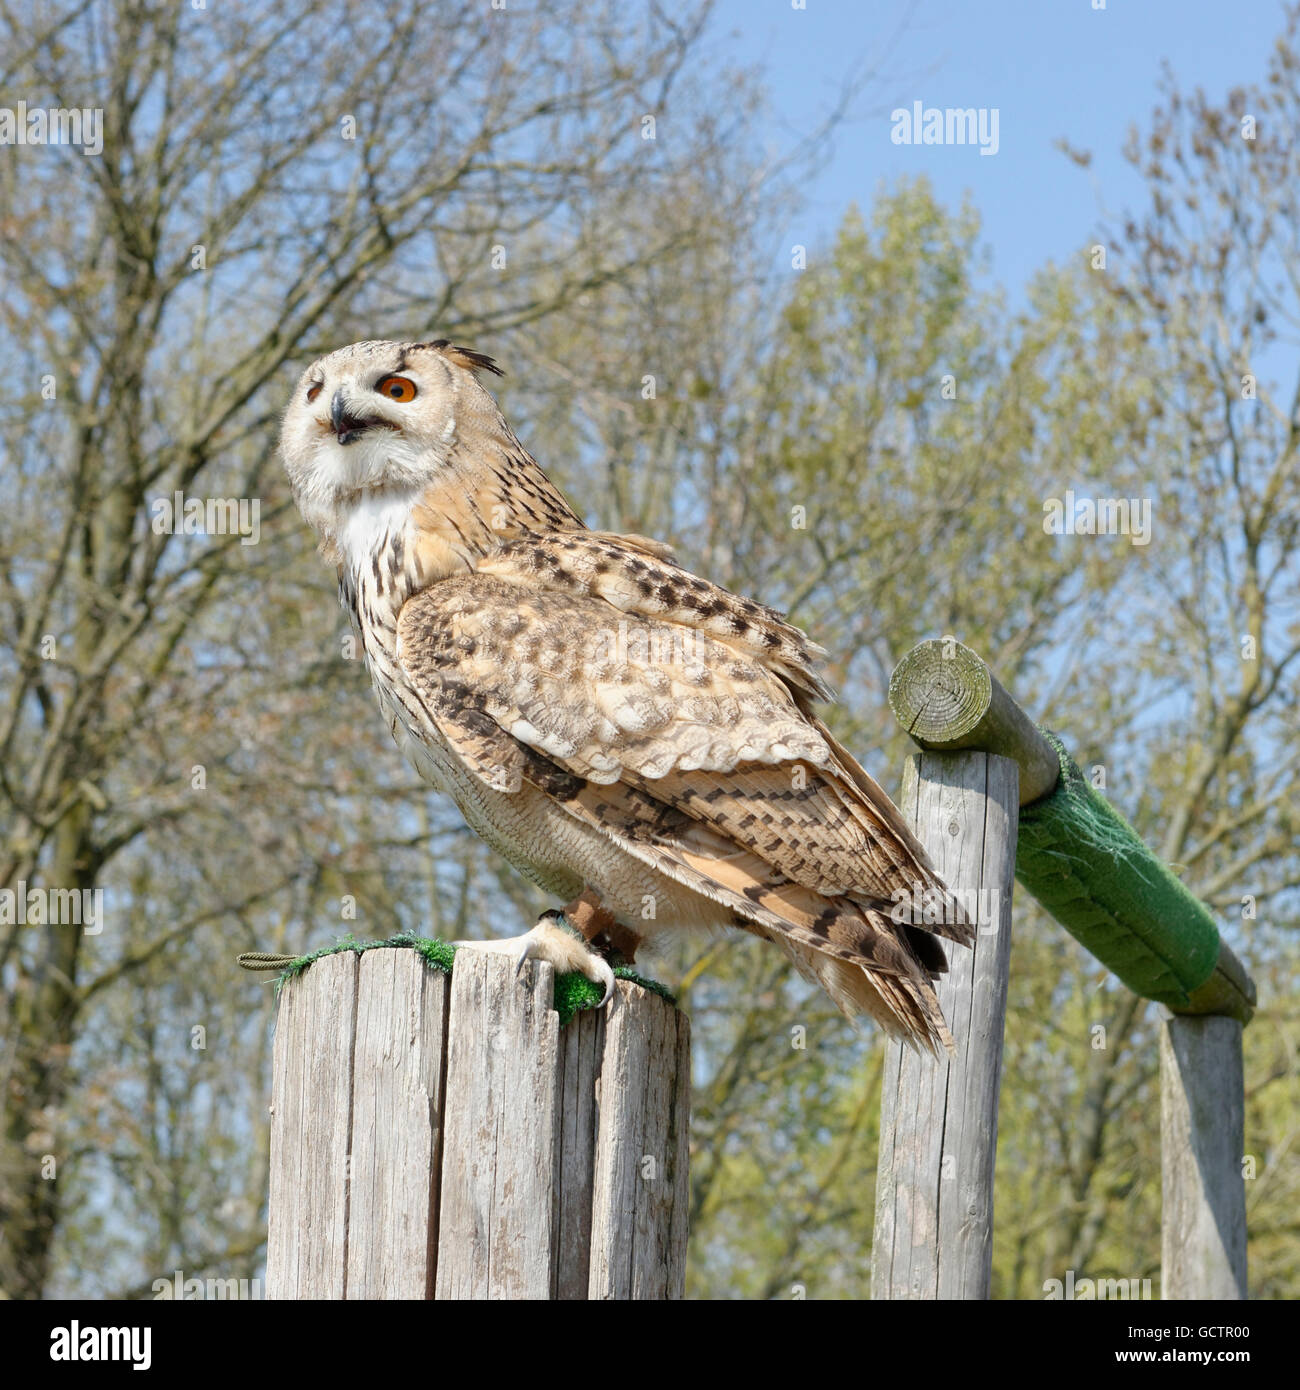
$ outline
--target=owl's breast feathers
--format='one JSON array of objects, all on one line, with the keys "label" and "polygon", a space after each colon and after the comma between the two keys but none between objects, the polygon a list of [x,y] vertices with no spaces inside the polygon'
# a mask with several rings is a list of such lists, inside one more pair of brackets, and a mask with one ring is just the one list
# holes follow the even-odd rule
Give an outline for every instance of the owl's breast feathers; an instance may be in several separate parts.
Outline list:
[{"label": "owl's breast feathers", "polygon": [[[946,963],[934,933],[969,945],[972,929],[889,798],[813,715],[810,701],[831,697],[816,669],[820,651],[776,613],[693,575],[675,563],[668,548],[642,538],[567,529],[530,531],[473,558],[471,567],[420,588],[401,605],[396,624],[395,662],[415,698],[403,701],[410,736],[449,751],[470,775],[500,794],[534,786],[565,812],[659,874],[729,909],[735,923],[782,946],[802,972],[818,981],[848,1016],[868,1012],[891,1032],[928,1047],[951,1044],[930,980]],[[922,927],[911,923],[914,903],[939,904]]]}]

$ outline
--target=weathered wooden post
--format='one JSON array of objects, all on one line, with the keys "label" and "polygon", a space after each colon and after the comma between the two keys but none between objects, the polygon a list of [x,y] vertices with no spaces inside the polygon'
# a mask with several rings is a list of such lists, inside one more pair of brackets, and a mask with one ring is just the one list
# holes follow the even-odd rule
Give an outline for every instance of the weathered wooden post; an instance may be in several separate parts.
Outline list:
[{"label": "weathered wooden post", "polygon": [[1017,767],[1010,759],[979,752],[924,754],[908,761],[900,805],[939,872],[979,926],[974,950],[949,947],[950,971],[936,982],[936,992],[957,1043],[957,1056],[938,1060],[894,1042],[889,1045],[885,1063],[872,1268],[872,1298],[988,1298],[991,1274],[994,1166],[1009,955],[1018,787]]},{"label": "weathered wooden post", "polygon": [[1190,994],[1186,1008],[1172,1006],[1172,1016],[1162,1021],[1160,1035],[1162,1167],[1162,1299],[1247,1299],[1247,1230],[1243,1163],[1245,1154],[1243,1032],[1255,1009],[1256,991],[1253,981],[1227,944],[1221,942],[1214,970],[1206,982]]},{"label": "weathered wooden post", "polygon": [[1244,1148],[1244,1104],[1241,1021],[1226,1016],[1177,1016],[1163,1021],[1160,1033],[1162,1177],[1161,1297],[1166,1300],[1195,1299],[1235,1300],[1247,1298],[1247,1225],[1242,1163]]},{"label": "weathered wooden post", "polygon": [[374,949],[325,956],[284,987],[274,1048],[267,1287],[269,1298],[658,1299],[682,1297],[688,1196],[689,1032],[687,1021],[667,1000],[622,980],[609,1010],[581,1012],[560,1029],[551,966],[530,964],[518,980],[506,956],[461,951],[451,976],[429,969],[412,949]]},{"label": "weathered wooden post", "polygon": [[[1255,987],[1204,907],[1143,844],[1125,820],[1088,785],[1057,739],[1038,729],[971,650],[950,640],[922,642],[899,663],[890,681],[890,705],[903,728],[935,758],[906,784],[903,804],[944,877],[955,888],[970,887],[978,838],[956,817],[952,844],[944,839],[943,799],[970,795],[971,770],[956,750],[975,749],[1012,760],[1019,771],[1020,828],[1011,830],[1016,879],[1093,954],[1135,992],[1169,1007],[1161,1038],[1163,1210],[1161,1294],[1165,1299],[1246,1297],[1246,1233],[1243,1176],[1242,1029],[1254,1013]],[[974,1088],[974,1105],[987,1107],[995,1048],[979,1029],[996,1026],[1000,1059],[1001,1008],[990,1004],[966,1017],[962,994],[966,970],[981,974],[987,958],[979,947],[966,964],[957,950],[952,976],[939,988],[960,1052],[956,1094],[952,1098],[954,1065],[890,1057],[883,1121],[872,1297],[987,1295],[987,1261],[976,1260],[976,1245],[986,1236],[993,1165],[987,1128],[975,1129],[973,1154],[959,1157],[970,1140],[964,1127],[954,1143],[952,1175],[967,1174],[946,1214],[935,1184],[936,1132],[948,1150],[948,1125],[967,1126],[973,1090],[965,1057],[975,1055],[986,1080]],[[989,797],[994,823],[1013,802]],[[906,1252],[908,1234],[916,1245],[929,1237],[934,1249]],[[898,1124],[909,1126],[900,1158]],[[979,879],[989,871],[981,848]]]},{"label": "weathered wooden post", "polygon": [[873,1247],[872,1298],[988,1298],[991,1284],[994,1175],[1019,804],[1054,787],[1059,768],[1055,753],[1002,688],[975,654],[958,644],[924,643],[900,663],[891,679],[890,700],[896,719],[925,751],[907,763],[900,806],[943,877],[978,923],[974,951],[949,947],[950,972],[936,983],[936,991],[957,1044],[956,1058],[935,1060],[891,1043],[886,1056]]}]

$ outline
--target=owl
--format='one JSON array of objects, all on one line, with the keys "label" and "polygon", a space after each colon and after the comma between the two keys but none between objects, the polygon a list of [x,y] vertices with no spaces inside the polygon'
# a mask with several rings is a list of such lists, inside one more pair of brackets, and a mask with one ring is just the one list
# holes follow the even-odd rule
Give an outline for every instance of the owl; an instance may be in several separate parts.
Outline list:
[{"label": "owl", "polygon": [[[665,932],[739,930],[773,943],[850,1018],[871,1017],[889,1033],[932,1051],[952,1045],[931,981],[947,966],[939,936],[969,945],[972,929],[893,803],[818,717],[816,703],[833,698],[818,669],[824,653],[778,612],[691,573],[657,540],[590,529],[516,437],[482,378],[501,372],[487,355],[439,341],[357,343],[318,359],[302,374],[283,419],[280,448],[297,506],[338,575],[340,599],[360,638],[380,709],[398,746],[423,779],[452,798],[472,829],[561,905],[516,939],[463,945],[546,961],[612,987],[612,967]],[[913,904],[942,904],[918,923]]]}]

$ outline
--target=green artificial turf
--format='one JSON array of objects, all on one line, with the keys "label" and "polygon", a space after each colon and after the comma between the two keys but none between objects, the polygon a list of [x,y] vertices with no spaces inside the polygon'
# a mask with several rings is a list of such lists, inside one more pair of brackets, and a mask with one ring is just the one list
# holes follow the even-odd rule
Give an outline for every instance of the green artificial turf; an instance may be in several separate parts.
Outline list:
[{"label": "green artificial turf", "polygon": [[[284,983],[302,973],[314,962],[322,957],[346,951],[359,953],[376,948],[402,948],[415,950],[430,968],[451,975],[458,946],[444,941],[400,934],[384,939],[358,941],[350,935],[339,942],[293,960],[280,971],[275,986],[277,995]],[[563,1028],[578,1011],[597,1007],[601,999],[601,987],[577,973],[556,975],[553,1004]],[[676,999],[665,986],[638,974],[629,967],[616,967],[613,973],[617,979],[626,980],[661,996],[675,1005]]]},{"label": "green artificial turf", "polygon": [[1090,785],[1056,736],[1044,730],[1060,757],[1061,775],[1057,788],[1047,796],[1020,809],[1016,878],[1080,943],[1136,993],[1175,1008],[1187,1008],[1191,994],[1213,974],[1219,951],[1219,930],[1209,911],[1142,841],[1126,820]]}]

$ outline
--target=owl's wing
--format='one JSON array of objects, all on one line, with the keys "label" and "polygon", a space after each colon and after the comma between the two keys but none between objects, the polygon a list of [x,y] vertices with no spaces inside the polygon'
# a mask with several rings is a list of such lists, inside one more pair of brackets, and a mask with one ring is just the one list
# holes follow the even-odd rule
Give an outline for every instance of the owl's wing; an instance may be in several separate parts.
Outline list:
[{"label": "owl's wing", "polygon": [[[526,779],[619,841],[633,840],[641,856],[685,879],[706,871],[679,861],[693,849],[731,867],[712,871],[720,886],[736,874],[738,849],[754,856],[736,906],[753,917],[766,886],[805,890],[820,901],[813,918],[826,912],[825,899],[843,897],[866,911],[890,912],[905,898],[898,916],[909,920],[918,898],[938,908],[924,924],[935,933],[968,942],[966,921],[885,793],[802,707],[801,695],[817,685],[814,648],[779,616],[669,565],[662,571],[630,570],[617,537],[582,535],[514,543],[474,574],[436,584],[408,601],[398,621],[399,660],[430,717],[467,766],[494,788],[513,791]],[[645,613],[651,605],[692,623]]]},{"label": "owl's wing", "polygon": [[825,653],[773,609],[732,593],[689,572],[674,561],[670,547],[644,537],[586,531],[532,535],[506,544],[478,563],[478,572],[551,591],[598,598],[620,613],[669,624],[716,639],[732,649],[733,656],[749,657],[786,683],[801,706],[808,699],[832,700],[833,696],[817,669]]}]

